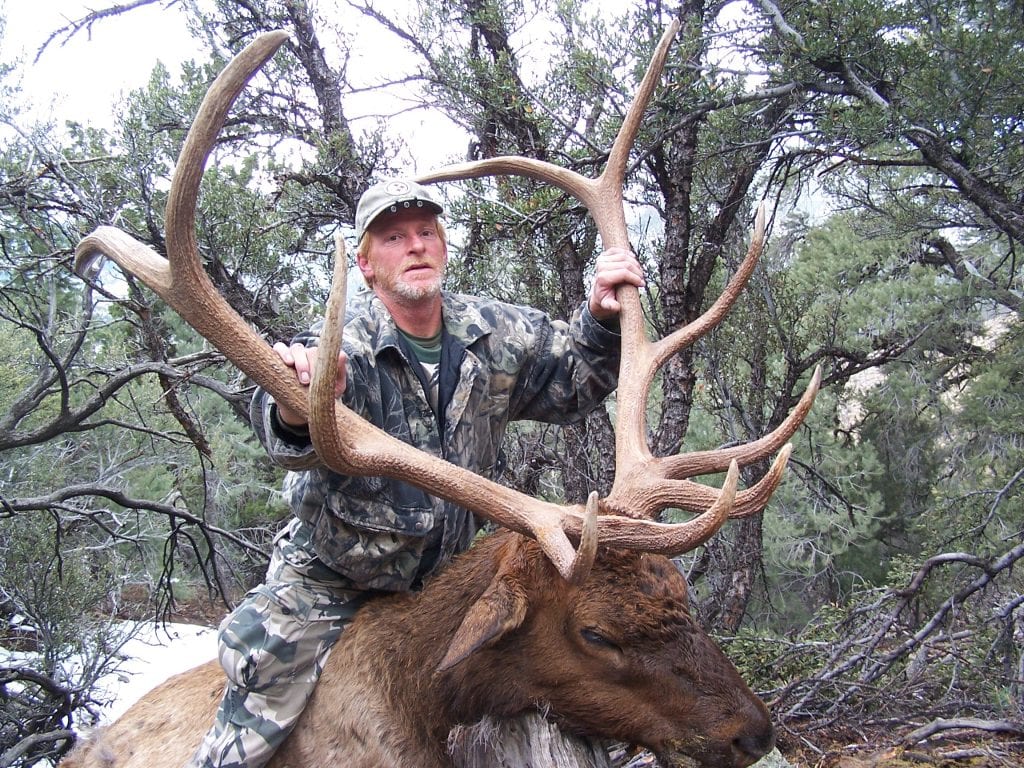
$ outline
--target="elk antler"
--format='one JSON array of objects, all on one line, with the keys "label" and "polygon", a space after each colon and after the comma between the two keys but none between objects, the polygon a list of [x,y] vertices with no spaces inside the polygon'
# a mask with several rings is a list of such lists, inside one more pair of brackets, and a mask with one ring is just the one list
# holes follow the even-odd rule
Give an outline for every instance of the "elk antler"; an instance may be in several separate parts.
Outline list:
[{"label": "elk antler", "polygon": [[[719,491],[687,480],[691,477],[725,471],[733,461],[746,465],[782,449],[770,470],[757,485],[739,493],[729,517],[746,517],[762,510],[779,483],[790,451],[782,448],[806,417],[820,384],[820,370],[816,370],[808,387],[795,409],[775,431],[756,441],[731,448],[657,458],[651,455],[646,438],[646,408],[648,391],[657,371],[673,354],[689,346],[717,326],[729,311],[752,274],[763,249],[764,233],[764,205],[758,207],[753,236],[746,257],[721,295],[707,311],[691,323],[655,343],[647,339],[638,288],[624,283],[615,294],[621,306],[622,354],[617,392],[616,469],[612,492],[600,502],[602,511],[630,516],[653,517],[669,506],[695,511],[706,509],[718,499]],[[522,157],[508,156],[449,166],[419,178],[423,182],[476,178],[492,175],[520,175],[555,185],[579,200],[590,211],[606,248],[614,246],[630,247],[623,206],[623,187],[628,155],[638,132],[645,108],[661,75],[671,42],[680,26],[677,20],[664,33],[614,143],[604,171],[593,179],[545,162]]]},{"label": "elk antler", "polygon": [[[729,516],[736,491],[739,461],[753,461],[777,450],[795,432],[811,404],[817,376],[793,415],[777,431],[743,448],[653,459],[644,441],[643,403],[655,371],[668,356],[715,326],[742,288],[739,271],[715,306],[701,319],[654,345],[646,340],[637,289],[619,289],[624,337],[619,389],[620,423],[635,435],[617,437],[617,475],[612,495],[585,510],[581,505],[557,505],[527,496],[409,446],[369,423],[335,400],[332,384],[342,329],[346,259],[340,241],[331,297],[328,302],[319,365],[308,394],[272,349],[219,295],[202,268],[194,229],[195,207],[204,166],[229,109],[247,82],[288,38],[282,31],[261,35],[235,57],[211,86],[185,141],[174,176],[166,208],[167,259],[114,227],[99,227],[77,247],[76,271],[87,274],[98,256],[106,255],[143,281],[230,360],[278,402],[308,418],[314,446],[327,467],[344,474],[395,477],[456,503],[490,520],[536,539],[563,576],[578,580],[584,575],[596,544],[592,536],[582,543],[579,558],[568,538],[582,539],[585,530],[596,530],[602,544],[674,555],[697,547],[717,530]],[[578,197],[591,210],[606,245],[627,244],[621,189],[627,153],[662,66],[675,26],[664,36],[613,149],[606,172],[597,180],[586,180],[566,170],[518,158],[497,159],[478,165],[443,169],[429,179],[459,178],[504,172],[521,173],[557,184]],[[778,483],[789,448],[785,448],[764,481],[740,494],[737,508],[744,514],[761,509]],[[704,512],[688,522],[670,525],[631,517],[637,509],[648,518],[670,505]],[[729,467],[722,492],[684,479]],[[759,241],[744,263],[748,277],[760,248]]]}]

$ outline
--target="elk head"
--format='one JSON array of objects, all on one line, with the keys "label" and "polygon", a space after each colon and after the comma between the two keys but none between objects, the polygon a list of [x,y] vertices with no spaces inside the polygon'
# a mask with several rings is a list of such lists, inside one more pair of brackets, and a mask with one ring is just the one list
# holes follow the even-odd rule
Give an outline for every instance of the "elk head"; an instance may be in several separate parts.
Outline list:
[{"label": "elk head", "polygon": [[[717,768],[744,768],[763,756],[775,743],[769,710],[744,682],[735,667],[690,613],[686,581],[674,563],[666,557],[618,548],[599,548],[589,577],[577,585],[561,579],[534,541],[507,533],[488,536],[475,546],[473,561],[498,562],[496,572],[465,614],[436,675],[456,722],[474,723],[483,713],[502,720],[540,708],[565,731],[642,745],[657,753],[663,766],[676,766],[683,757]],[[465,561],[460,559],[442,576],[428,584],[422,598],[436,607],[446,602],[435,593],[454,584],[465,590]]]},{"label": "elk head", "polygon": [[[251,379],[292,410],[308,417],[313,444],[324,463],[341,474],[395,477],[457,503],[487,519],[535,539],[556,570],[572,584],[583,584],[599,544],[633,551],[673,555],[692,550],[710,538],[727,519],[761,512],[779,482],[791,448],[786,443],[809,412],[821,377],[818,371],[792,414],[772,433],[745,445],[664,457],[653,457],[646,442],[645,405],[653,376],[669,357],[711,331],[728,312],[754,270],[763,245],[764,215],[759,210],[748,254],[721,295],[700,318],[655,343],[647,339],[638,291],[632,286],[620,286],[622,349],[617,399],[616,472],[611,494],[600,500],[593,494],[586,504],[555,504],[521,494],[411,447],[370,424],[335,400],[333,386],[343,327],[346,259],[340,237],[333,286],[326,313],[320,361],[308,393],[262,338],[242,320],[218,294],[202,269],[194,229],[195,206],[204,165],[230,108],[244,86],[288,37],[281,31],[261,35],[234,58],[209,89],[183,147],[169,195],[166,212],[167,260],[116,228],[100,227],[78,244],[76,269],[82,274],[103,253],[140,278]],[[621,195],[628,153],[660,74],[678,23],[664,34],[612,149],[605,171],[594,180],[543,162],[517,157],[504,157],[444,168],[419,180],[433,182],[502,174],[519,174],[553,184],[579,199],[591,211],[605,246],[629,246]],[[763,459],[778,451],[778,456],[766,476],[751,488],[737,492],[738,466]],[[675,525],[656,522],[659,513],[670,506],[698,513],[693,519]],[[722,490],[695,482],[692,477],[727,472]],[[446,663],[455,664],[459,650]]]}]

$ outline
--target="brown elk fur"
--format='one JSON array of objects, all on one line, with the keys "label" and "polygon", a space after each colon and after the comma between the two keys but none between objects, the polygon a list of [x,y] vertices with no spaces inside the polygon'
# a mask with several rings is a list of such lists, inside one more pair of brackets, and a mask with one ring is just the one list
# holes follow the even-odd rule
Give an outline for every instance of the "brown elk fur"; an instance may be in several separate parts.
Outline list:
[{"label": "brown elk fur", "polygon": [[[669,759],[685,753],[706,765],[743,768],[772,748],[773,736],[767,709],[742,681],[736,669],[690,616],[685,581],[668,558],[603,548],[587,581],[575,587],[562,579],[534,541],[503,531],[482,540],[418,593],[391,596],[370,602],[361,610],[329,658],[322,678],[295,730],[275,756],[270,766],[378,768],[384,766],[447,767],[452,764],[446,748],[449,733],[456,725],[542,710],[564,730],[642,745]],[[171,679],[148,694],[115,723],[86,740],[61,764],[67,768],[181,768],[211,723],[222,692],[223,675],[213,661]]]}]

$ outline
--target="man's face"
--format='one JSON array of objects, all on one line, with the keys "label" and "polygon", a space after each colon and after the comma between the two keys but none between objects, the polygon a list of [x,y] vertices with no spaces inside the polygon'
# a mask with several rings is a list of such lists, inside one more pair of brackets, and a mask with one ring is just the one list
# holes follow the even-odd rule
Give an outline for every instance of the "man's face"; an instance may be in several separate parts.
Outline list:
[{"label": "man's face", "polygon": [[413,208],[400,210],[394,214],[386,213],[377,217],[367,230],[368,244],[366,255],[358,257],[358,265],[364,276],[377,292],[389,295],[397,301],[413,302],[437,296],[441,289],[447,258],[447,248],[438,228],[436,215],[423,209]]}]

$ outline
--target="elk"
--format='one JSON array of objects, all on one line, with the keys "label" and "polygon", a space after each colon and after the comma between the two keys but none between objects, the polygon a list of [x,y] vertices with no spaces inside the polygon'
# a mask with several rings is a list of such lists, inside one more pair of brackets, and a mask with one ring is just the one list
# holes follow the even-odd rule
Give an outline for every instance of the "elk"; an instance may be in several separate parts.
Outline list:
[{"label": "elk", "polygon": [[[615,478],[608,496],[566,505],[535,499],[416,450],[364,421],[334,398],[335,362],[343,331],[345,256],[340,239],[332,292],[327,304],[320,362],[308,393],[263,340],[230,308],[203,273],[194,231],[195,207],[203,168],[231,105],[249,80],[287,39],[284,32],[263,34],[233,59],[210,88],[183,146],[166,207],[167,260],[119,230],[103,226],[82,240],[76,252],[78,273],[86,275],[101,254],[138,276],[235,365],[287,407],[308,416],[312,440],[322,461],[339,473],[395,477],[455,502],[503,528],[460,556],[418,593],[377,598],[364,605],[332,653],[311,702],[271,765],[452,766],[446,743],[453,727],[491,717],[499,720],[539,711],[568,731],[643,745],[672,763],[687,755],[704,765],[742,768],[758,760],[775,742],[768,711],[724,654],[689,615],[686,581],[668,558],[698,548],[729,519],[760,513],[780,481],[794,434],[810,409],[821,378],[817,371],[795,409],[775,431],[746,445],[654,458],[646,442],[645,405],[654,374],[669,357],[713,329],[727,313],[755,268],[764,240],[764,212],[759,212],[748,253],[721,295],[699,319],[655,342],[647,338],[637,289],[620,286],[622,348],[617,403]],[[178,676],[151,692],[114,724],[75,749],[64,765],[154,768],[183,765],[211,723],[224,683],[215,661]],[[677,30],[674,24],[663,36],[600,176],[594,179],[539,161],[510,156],[448,167],[419,179],[426,183],[501,174],[520,174],[559,186],[590,210],[605,245],[628,245],[622,194],[627,156]],[[765,477],[749,489],[738,490],[738,466],[779,453]],[[698,513],[688,522],[665,524],[655,518],[669,506]],[[720,490],[690,479],[723,471],[727,476]]]}]

